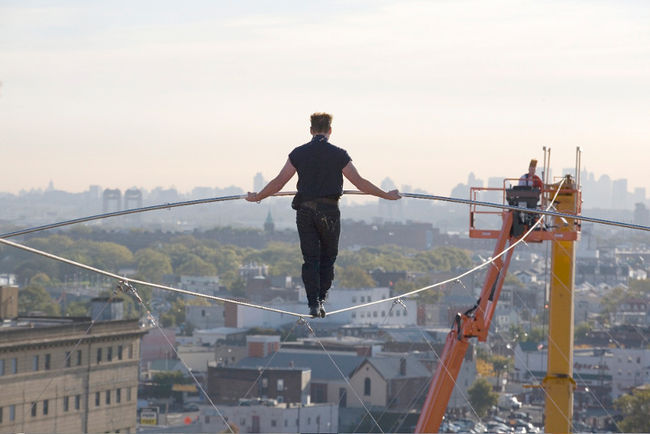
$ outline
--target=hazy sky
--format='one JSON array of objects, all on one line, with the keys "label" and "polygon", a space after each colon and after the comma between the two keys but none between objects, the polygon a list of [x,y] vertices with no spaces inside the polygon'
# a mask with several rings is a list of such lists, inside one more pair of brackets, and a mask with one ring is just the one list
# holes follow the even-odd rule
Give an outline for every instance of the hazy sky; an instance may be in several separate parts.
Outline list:
[{"label": "hazy sky", "polygon": [[[172,1],[58,1],[0,0],[0,151],[3,165],[0,192],[45,187],[51,179],[60,190],[84,191],[92,184],[113,188],[173,186],[184,192],[196,186],[252,188],[252,177],[259,171],[268,179],[276,175],[292,148],[309,140],[308,115],[316,110],[334,113],[332,143],[347,148],[361,174],[379,184],[388,175],[398,186],[411,185],[444,196],[471,171],[484,180],[492,176],[517,176],[524,172],[531,157],[542,159],[542,146],[551,147],[553,171],[574,166],[575,146],[583,147],[583,166],[594,173],[629,179],[629,187],[650,187],[648,170],[650,150],[650,1],[524,1],[451,0],[447,1]],[[296,188],[293,179],[286,189]]]}]

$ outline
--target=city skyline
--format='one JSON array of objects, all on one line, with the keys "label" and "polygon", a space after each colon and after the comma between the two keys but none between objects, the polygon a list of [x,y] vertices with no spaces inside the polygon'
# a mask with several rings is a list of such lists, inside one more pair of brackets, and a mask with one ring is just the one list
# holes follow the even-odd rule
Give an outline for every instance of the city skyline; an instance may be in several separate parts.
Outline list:
[{"label": "city skyline", "polygon": [[[17,193],[3,191],[0,187],[0,193],[13,194],[18,196],[35,192],[58,191],[74,194],[94,191],[97,196],[104,190],[118,189],[123,193],[133,188],[146,193],[174,190],[179,196],[206,197],[216,191],[221,191],[225,194],[235,194],[232,190],[239,189],[243,192],[250,191],[258,191],[269,181],[258,171],[250,182],[251,189],[241,185],[213,186],[198,185],[184,191],[173,187],[155,186],[150,189],[135,185],[122,189],[115,186],[104,186],[97,184],[91,184],[83,191],[68,191],[57,188],[53,180],[49,181],[46,187],[29,189],[22,189]],[[614,179],[609,174],[605,173],[599,175],[584,169],[581,172],[581,185],[584,197],[592,198],[598,195],[608,197],[624,203],[631,209],[636,202],[643,202],[648,200],[646,187],[630,187],[627,178]],[[502,187],[504,177],[493,176],[484,180],[477,177],[473,172],[469,172],[464,180],[458,180],[449,192],[435,195],[465,198],[467,194],[457,194],[462,191],[466,191],[468,187]],[[401,192],[415,193],[427,191],[418,186],[402,185],[396,185],[391,177],[385,177],[380,181],[382,188],[387,189],[399,188]],[[282,191],[295,190],[292,185],[288,184]],[[575,170],[564,168],[561,173],[566,174]],[[625,194],[631,199],[631,203],[625,203]],[[354,186],[345,186],[346,190],[355,190]],[[623,208],[618,206],[612,206],[616,208]]]},{"label": "city skyline", "polygon": [[159,185],[185,191],[196,185],[245,185],[259,171],[269,180],[276,175],[292,148],[308,141],[308,115],[316,110],[334,113],[332,142],[347,149],[363,176],[379,184],[387,176],[398,185],[416,185],[437,195],[452,190],[458,173],[473,171],[480,180],[499,174],[518,176],[525,171],[530,158],[542,159],[542,146],[553,148],[552,167],[573,166],[576,146],[583,148],[583,167],[616,179],[627,178],[630,188],[649,186],[643,161],[648,160],[647,139],[650,135],[650,32],[650,3],[634,1],[516,2],[512,0],[452,2],[422,2],[397,0],[307,3],[291,0],[271,4],[258,1],[235,4],[200,0],[180,10],[174,2],[89,2],[66,0],[54,3],[10,0],[0,3],[0,54],[5,61],[0,72],[0,144],[5,162],[2,190],[13,192],[47,185],[51,179],[61,190],[82,191],[91,183],[125,189],[135,185],[149,189]]}]

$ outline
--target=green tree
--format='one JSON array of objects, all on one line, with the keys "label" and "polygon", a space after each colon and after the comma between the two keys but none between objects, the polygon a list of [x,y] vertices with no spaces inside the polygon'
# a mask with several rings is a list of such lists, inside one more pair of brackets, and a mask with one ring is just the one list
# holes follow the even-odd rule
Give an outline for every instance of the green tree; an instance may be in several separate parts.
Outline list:
[{"label": "green tree", "polygon": [[135,260],[138,271],[138,275],[141,279],[153,282],[161,282],[165,274],[172,274],[172,265],[169,257],[165,254],[150,248],[146,248],[137,251],[135,255]]},{"label": "green tree", "polygon": [[183,373],[179,371],[173,371],[171,372],[162,372],[154,374],[152,380],[153,387],[151,390],[151,396],[157,398],[169,398],[174,392],[171,391],[174,384],[190,384],[193,380],[183,375]]},{"label": "green tree", "polygon": [[60,316],[60,306],[53,300],[48,292],[42,286],[30,284],[26,287],[20,289],[18,299],[19,311],[23,313],[38,312],[42,312],[49,316]]},{"label": "green tree", "polygon": [[134,256],[128,248],[119,244],[111,242],[91,242],[88,246],[89,254],[92,262],[90,264],[109,271],[117,271],[120,267],[132,264],[134,260]]},{"label": "green tree", "polygon": [[338,273],[337,280],[338,285],[344,288],[367,288],[375,286],[375,282],[367,272],[358,266],[349,266],[344,268]]},{"label": "green tree", "polygon": [[182,297],[178,297],[170,303],[171,305],[169,310],[161,315],[160,319],[163,327],[170,327],[179,326],[184,323],[186,318],[185,307],[186,304]]},{"label": "green tree", "polygon": [[580,322],[574,329],[574,337],[575,341],[581,341],[585,339],[590,331],[592,330],[592,326],[589,323],[585,322]]},{"label": "green tree", "polygon": [[[414,280],[406,279],[402,279],[395,282],[393,288],[396,292],[401,294],[429,286],[433,283],[430,277],[426,276],[420,276]],[[427,304],[434,304],[438,303],[442,295],[439,287],[435,287],[418,293],[415,295],[420,302]]]},{"label": "green tree", "polygon": [[64,316],[69,317],[82,317],[89,316],[89,311],[87,303],[79,301],[73,301],[68,303],[65,309]]},{"label": "green tree", "polygon": [[299,275],[301,268],[302,258],[298,244],[277,243],[271,243],[264,249],[248,253],[242,260],[243,263],[252,263],[265,264],[269,265],[269,274],[273,276],[290,275]]},{"label": "green tree", "polygon": [[484,378],[477,378],[472,385],[467,391],[470,403],[480,418],[483,417],[487,414],[488,409],[497,404],[498,400],[498,394],[492,390],[492,385]]},{"label": "green tree", "polygon": [[31,277],[29,281],[30,285],[33,285],[42,287],[46,287],[52,285],[52,282],[50,278],[47,274],[43,273],[38,273]]},{"label": "green tree", "polygon": [[630,395],[624,395],[618,398],[614,403],[615,407],[620,410],[624,417],[622,421],[618,424],[619,428],[624,432],[650,432],[650,419],[648,416],[650,413],[650,390],[636,390]]},{"label": "green tree", "polygon": [[175,269],[176,274],[180,275],[201,276],[215,276],[217,273],[216,267],[202,259],[198,256],[192,253],[188,253],[181,264]]},{"label": "green tree", "polygon": [[507,273],[504,283],[506,285],[510,285],[514,286],[518,288],[524,288],[525,285],[523,283],[518,277],[511,273]]}]

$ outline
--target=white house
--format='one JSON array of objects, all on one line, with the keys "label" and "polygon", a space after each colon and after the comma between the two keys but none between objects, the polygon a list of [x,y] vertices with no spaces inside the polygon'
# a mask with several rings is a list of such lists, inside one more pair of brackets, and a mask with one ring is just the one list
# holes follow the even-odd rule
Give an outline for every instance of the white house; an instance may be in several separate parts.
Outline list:
[{"label": "white house", "polygon": [[[403,305],[389,301],[332,315],[317,321],[335,324],[392,325],[415,325],[417,321],[417,305],[415,300],[404,298]],[[275,328],[297,321],[294,316],[277,313],[239,305],[233,305],[232,310],[228,308],[226,316],[233,312],[234,318],[226,319],[229,326],[244,328],[257,327],[268,327]],[[390,297],[390,289],[386,287],[378,288],[354,289],[334,288],[330,290],[328,299],[325,306],[328,312],[375,301],[385,300]],[[307,303],[305,292],[301,291],[298,303],[283,303],[279,300],[267,306],[286,311],[308,314]]]},{"label": "white house", "polygon": [[201,410],[199,432],[230,432],[225,423],[224,419],[230,424],[236,425],[240,432],[292,433],[301,432],[338,432],[338,405],[329,403],[319,404],[299,405],[284,403],[274,405],[270,402],[266,405],[218,406],[220,414],[213,408],[208,407]]}]

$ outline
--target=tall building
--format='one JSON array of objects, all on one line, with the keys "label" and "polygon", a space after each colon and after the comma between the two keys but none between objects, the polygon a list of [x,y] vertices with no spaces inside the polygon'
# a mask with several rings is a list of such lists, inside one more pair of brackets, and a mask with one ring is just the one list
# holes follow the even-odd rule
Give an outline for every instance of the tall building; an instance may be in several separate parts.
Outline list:
[{"label": "tall building", "polygon": [[628,209],[628,200],[627,179],[617,179],[612,182],[612,208],[617,209]]},{"label": "tall building", "polygon": [[263,188],[266,184],[266,182],[262,174],[262,173],[259,172],[255,175],[253,183],[254,184],[253,188],[254,190],[252,191],[258,192],[263,189]]},{"label": "tall building", "polygon": [[[92,324],[89,318],[35,317],[3,317],[0,333],[0,432],[135,432],[136,424],[138,373],[140,337],[147,331],[139,327],[139,320],[100,321]],[[2,312],[13,313],[14,309],[3,309]]]}]

